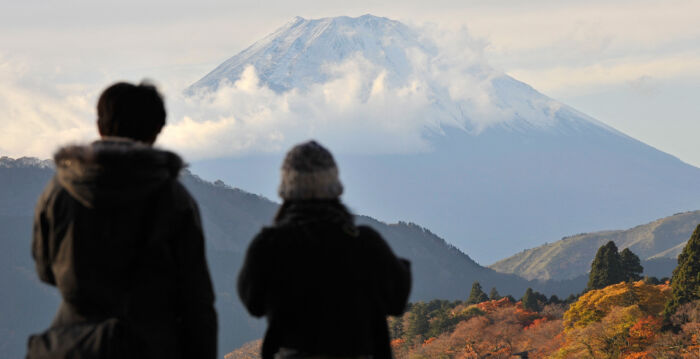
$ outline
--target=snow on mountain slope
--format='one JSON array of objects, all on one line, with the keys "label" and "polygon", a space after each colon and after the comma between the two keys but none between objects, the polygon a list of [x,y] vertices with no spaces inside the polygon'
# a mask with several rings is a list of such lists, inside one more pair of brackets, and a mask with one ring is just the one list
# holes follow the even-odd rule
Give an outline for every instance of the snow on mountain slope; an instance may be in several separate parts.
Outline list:
[{"label": "snow on mountain slope", "polygon": [[284,91],[296,88],[305,88],[314,83],[326,82],[329,78],[329,74],[322,70],[323,66],[329,63],[338,63],[360,52],[364,57],[386,69],[390,69],[392,81],[399,82],[411,74],[411,60],[406,52],[407,49],[419,49],[430,53],[418,39],[418,34],[406,26],[396,21],[366,15],[356,19],[345,17],[310,20],[297,17],[260,41],[226,61],[190,88],[191,93],[201,87],[216,89],[223,78],[235,83],[247,65],[254,65],[263,83],[278,91]]},{"label": "snow on mountain slope", "polygon": [[[473,44],[452,43],[448,40],[465,41],[459,37],[441,39],[439,35],[427,34],[396,21],[370,15],[365,15],[357,18],[341,17],[310,20],[297,17],[255,44],[224,62],[185,91],[189,95],[205,95],[236,83],[251,66],[260,83],[278,93],[291,91],[312,92],[315,87],[327,85],[353,71],[363,88],[358,94],[361,103],[366,103],[382,89],[392,91],[418,91],[425,95],[427,109],[418,115],[423,118],[424,126],[439,133],[441,125],[455,126],[476,134],[489,125],[497,124],[516,130],[525,130],[532,127],[545,128],[562,125],[559,131],[593,124],[608,127],[541,94],[529,86],[493,69],[481,59],[480,49]],[[567,116],[558,115],[563,111],[569,112]]]}]

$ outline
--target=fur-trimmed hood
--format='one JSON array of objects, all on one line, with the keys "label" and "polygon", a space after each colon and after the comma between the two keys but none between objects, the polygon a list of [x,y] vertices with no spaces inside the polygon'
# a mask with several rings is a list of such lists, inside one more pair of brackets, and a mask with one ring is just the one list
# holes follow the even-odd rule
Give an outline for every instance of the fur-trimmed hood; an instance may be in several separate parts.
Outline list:
[{"label": "fur-trimmed hood", "polygon": [[54,157],[56,168],[56,178],[60,185],[67,190],[70,195],[89,208],[118,206],[127,204],[150,194],[165,182],[176,178],[184,165],[182,159],[172,152],[156,149],[145,144],[122,138],[104,138],[89,145],[81,146],[76,145],[64,147],[58,150]]}]

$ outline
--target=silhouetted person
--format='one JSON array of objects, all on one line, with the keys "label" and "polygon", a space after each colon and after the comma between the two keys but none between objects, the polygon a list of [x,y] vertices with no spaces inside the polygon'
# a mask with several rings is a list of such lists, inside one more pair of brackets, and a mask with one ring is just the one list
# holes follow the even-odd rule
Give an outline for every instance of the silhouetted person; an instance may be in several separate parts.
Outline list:
[{"label": "silhouetted person", "polygon": [[[76,323],[102,322],[108,318],[117,318],[132,337],[132,357],[157,358],[216,358],[217,320],[213,305],[214,295],[205,256],[203,233],[197,205],[177,178],[184,162],[176,154],[151,147],[165,123],[166,114],[163,102],[155,87],[145,84],[117,83],[106,89],[99,99],[97,107],[99,132],[102,138],[89,145],[63,147],[55,155],[56,174],[40,197],[36,209],[32,252],[40,279],[58,287],[63,300],[51,328],[75,327]],[[97,342],[95,346],[110,345],[110,342]]]},{"label": "silhouetted person", "polygon": [[367,226],[355,226],[353,217],[339,199],[343,189],[338,177],[338,171],[332,155],[316,142],[311,141],[294,147],[287,155],[282,166],[282,179],[278,194],[285,200],[276,216],[274,226],[263,228],[250,244],[238,282],[239,295],[251,314],[255,316],[266,316],[269,324],[263,343],[262,358],[390,358],[391,354],[386,315],[400,315],[404,310],[411,286],[410,267],[408,261],[397,258],[379,234]]}]

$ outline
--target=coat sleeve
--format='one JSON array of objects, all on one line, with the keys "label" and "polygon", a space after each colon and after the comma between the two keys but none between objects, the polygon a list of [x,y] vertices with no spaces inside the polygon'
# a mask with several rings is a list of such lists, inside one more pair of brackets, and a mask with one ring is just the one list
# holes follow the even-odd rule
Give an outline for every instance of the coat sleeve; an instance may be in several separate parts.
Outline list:
[{"label": "coat sleeve", "polygon": [[405,259],[397,257],[386,242],[379,233],[368,227],[363,226],[359,229],[366,233],[371,249],[375,252],[373,256],[376,260],[375,265],[376,267],[374,275],[377,281],[378,291],[381,298],[385,306],[386,314],[395,316],[403,313],[405,309],[411,289],[412,279],[410,262]]},{"label": "coat sleeve", "polygon": [[244,263],[239,274],[237,286],[239,297],[251,315],[258,317],[265,315],[266,311],[266,299],[267,287],[266,289],[268,265],[266,264],[269,253],[265,253],[266,230],[262,230],[252,241],[247,251]]},{"label": "coat sleeve", "polygon": [[217,316],[214,306],[214,292],[206,259],[204,237],[198,208],[193,199],[189,198],[190,202],[189,208],[184,211],[179,234],[180,238],[177,253],[179,268],[179,293],[181,312],[183,339],[182,337],[183,358],[197,358],[212,359],[217,357],[217,333],[218,329]]},{"label": "coat sleeve", "polygon": [[45,189],[38,201],[35,210],[33,225],[32,252],[36,267],[39,279],[44,282],[52,285],[56,285],[54,274],[51,265],[51,238],[50,211],[49,204],[54,192],[55,188],[54,180],[52,180]]}]

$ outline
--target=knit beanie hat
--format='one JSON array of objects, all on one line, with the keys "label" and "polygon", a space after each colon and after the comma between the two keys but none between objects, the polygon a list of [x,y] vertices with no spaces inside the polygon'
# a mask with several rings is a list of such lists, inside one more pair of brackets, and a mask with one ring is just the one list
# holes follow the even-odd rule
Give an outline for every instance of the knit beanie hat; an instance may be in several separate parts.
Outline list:
[{"label": "knit beanie hat", "polygon": [[315,141],[309,141],[293,147],[287,154],[281,168],[282,176],[278,192],[281,198],[285,200],[335,199],[343,193],[343,187],[339,180],[338,169],[331,153]]}]

